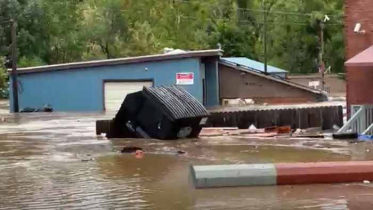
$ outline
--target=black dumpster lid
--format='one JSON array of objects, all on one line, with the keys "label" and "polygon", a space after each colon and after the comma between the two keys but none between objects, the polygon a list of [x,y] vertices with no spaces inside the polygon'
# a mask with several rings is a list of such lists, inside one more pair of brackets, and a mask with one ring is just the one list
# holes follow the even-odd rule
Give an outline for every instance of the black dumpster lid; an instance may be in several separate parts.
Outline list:
[{"label": "black dumpster lid", "polygon": [[147,97],[153,101],[165,111],[167,115],[171,117],[173,121],[176,120],[185,118],[206,117],[210,115],[204,106],[195,98],[182,87],[174,86],[160,86],[158,87],[144,87],[143,92]]}]

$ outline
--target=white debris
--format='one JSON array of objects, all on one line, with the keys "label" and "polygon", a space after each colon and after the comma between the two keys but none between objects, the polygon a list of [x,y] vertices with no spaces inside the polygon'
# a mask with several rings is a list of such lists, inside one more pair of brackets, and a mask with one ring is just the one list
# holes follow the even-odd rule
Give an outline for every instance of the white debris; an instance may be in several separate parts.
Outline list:
[{"label": "white debris", "polygon": [[256,129],[255,125],[252,124],[249,128],[249,130],[257,130],[257,127]]},{"label": "white debris", "polygon": [[364,180],[363,183],[366,184],[370,184],[371,182],[367,180]]},{"label": "white debris", "polygon": [[335,130],[339,130],[341,128],[339,126],[335,125],[333,125],[333,129]]},{"label": "white debris", "polygon": [[329,140],[333,140],[333,134],[331,133],[324,133],[324,139]]},{"label": "white debris", "polygon": [[186,53],[186,51],[184,50],[178,49],[168,48],[164,48],[163,51],[164,54],[179,54]]},{"label": "white debris", "polygon": [[244,100],[246,105],[254,105],[255,103],[256,102],[252,99],[246,99]]},{"label": "white debris", "polygon": [[252,99],[246,99],[238,98],[236,99],[223,99],[223,106],[243,106],[254,105],[255,103],[256,102]]}]

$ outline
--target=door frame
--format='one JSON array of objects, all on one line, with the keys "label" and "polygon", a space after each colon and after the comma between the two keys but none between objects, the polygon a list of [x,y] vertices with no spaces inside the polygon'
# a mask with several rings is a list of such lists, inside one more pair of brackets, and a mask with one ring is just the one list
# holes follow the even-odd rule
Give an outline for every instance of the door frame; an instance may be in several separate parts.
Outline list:
[{"label": "door frame", "polygon": [[154,78],[150,79],[106,79],[102,80],[102,97],[103,109],[104,113],[106,111],[105,100],[105,83],[118,83],[129,82],[127,83],[134,82],[150,82],[152,83],[152,87],[154,87]]}]

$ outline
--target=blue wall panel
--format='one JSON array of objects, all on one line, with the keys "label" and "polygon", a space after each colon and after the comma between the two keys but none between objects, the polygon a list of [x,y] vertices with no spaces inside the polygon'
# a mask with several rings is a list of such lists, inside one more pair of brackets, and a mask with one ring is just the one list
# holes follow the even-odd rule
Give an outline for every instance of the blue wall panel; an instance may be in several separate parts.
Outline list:
[{"label": "blue wall panel", "polygon": [[209,58],[204,61],[206,70],[206,81],[207,97],[207,101],[206,106],[216,106],[220,104],[219,97],[219,85],[218,62],[218,58]]},{"label": "blue wall panel", "polygon": [[155,86],[162,85],[176,85],[176,73],[183,72],[193,72],[195,77],[194,85],[187,85],[183,87],[200,101],[203,101],[202,84],[200,73],[200,58],[191,58],[187,59],[173,60],[153,62],[100,67],[46,72],[26,74],[19,75],[19,86],[20,92],[19,96],[20,108],[31,107],[35,108],[42,107],[46,104],[50,104],[56,111],[103,111],[103,80],[153,80]]}]

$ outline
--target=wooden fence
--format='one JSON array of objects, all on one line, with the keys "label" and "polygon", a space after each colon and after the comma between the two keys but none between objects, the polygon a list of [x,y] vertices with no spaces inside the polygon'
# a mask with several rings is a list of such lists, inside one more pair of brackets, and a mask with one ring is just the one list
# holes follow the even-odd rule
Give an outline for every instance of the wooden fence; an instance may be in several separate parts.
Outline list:
[{"label": "wooden fence", "polygon": [[320,127],[324,130],[332,129],[334,125],[341,127],[343,126],[343,110],[342,106],[323,106],[325,107],[297,108],[271,109],[261,109],[253,110],[235,111],[231,112],[227,111],[213,111],[206,124],[209,127],[238,127],[241,129],[245,129],[253,124],[258,128],[262,128],[274,126],[292,126],[292,128],[299,128],[303,129],[316,127]]}]

